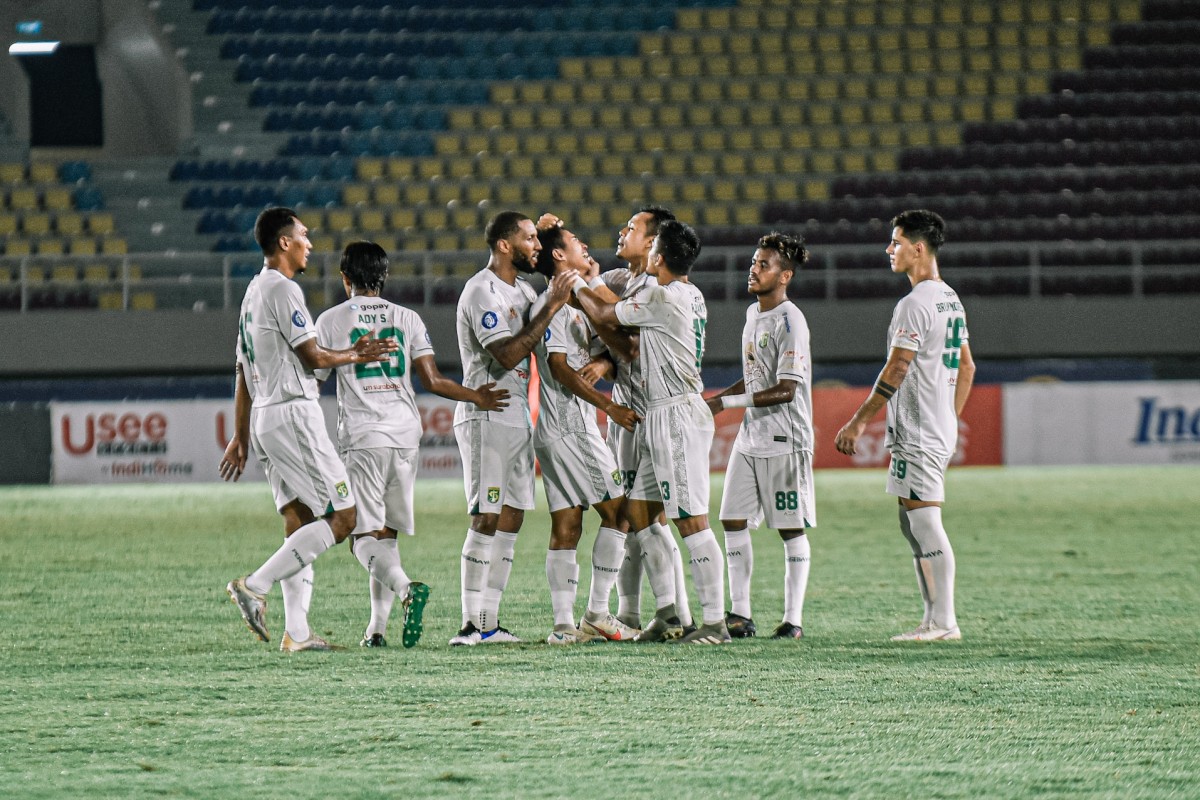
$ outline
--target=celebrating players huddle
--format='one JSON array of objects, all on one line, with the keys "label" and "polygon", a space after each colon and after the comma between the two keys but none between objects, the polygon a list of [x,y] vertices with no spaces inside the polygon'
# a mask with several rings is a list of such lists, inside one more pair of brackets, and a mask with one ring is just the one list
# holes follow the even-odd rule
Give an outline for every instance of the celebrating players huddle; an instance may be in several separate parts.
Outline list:
[{"label": "celebrating players huddle", "polygon": [[[280,582],[285,611],[282,651],[340,649],[311,633],[307,619],[314,559],[345,538],[369,575],[371,614],[361,645],[386,647],[386,626],[396,596],[404,608],[402,645],[412,648],[421,636],[429,587],[408,577],[401,565],[396,536],[414,534],[413,494],[421,429],[410,376],[414,370],[427,390],[458,401],[454,419],[470,522],[460,556],[462,624],[451,646],[521,642],[499,621],[524,512],[534,507],[535,456],[540,465],[551,521],[546,567],[553,621],[549,644],[621,641],[720,644],[757,634],[749,600],[753,558],[749,528],[764,524],[779,531],[785,552],[784,615],[771,638],[799,640],[811,556],[806,530],[816,525],[813,479],[812,370],[808,323],[787,294],[790,280],[809,258],[801,239],[775,232],[761,237],[753,254],[747,287],[756,300],[748,309],[742,336],[742,380],[705,400],[701,372],[708,322],[705,299],[688,277],[701,249],[696,231],[661,207],[645,207],[619,233],[617,253],[630,266],[601,274],[586,245],[552,214],[535,221],[517,212],[501,212],[486,225],[489,263],[464,285],[456,319],[463,383],[440,375],[426,328],[415,312],[381,298],[389,262],[382,248],[367,241],[347,245],[340,264],[347,299],[312,322],[294,277],[304,271],[311,248],[304,225],[291,209],[264,210],[254,229],[266,261],[242,302],[236,358],[235,431],[219,467],[226,481],[241,476],[253,443],[284,521],[285,541],[258,569],[226,587],[253,633],[267,642],[266,594]],[[886,491],[898,497],[901,530],[910,545],[925,611],[921,624],[893,641],[928,641],[961,639],[954,612],[954,556],[941,521],[945,475],[974,373],[962,303],[938,273],[936,254],[944,239],[944,222],[931,211],[907,211],[896,217],[888,250],[892,271],[907,275],[914,289],[898,304],[889,331],[889,357],[871,394],[836,437],[837,450],[851,455],[868,422],[886,404],[891,461]],[[720,509],[725,554],[709,523],[709,458],[715,415],[730,407],[746,409],[729,461]],[[599,513],[586,610],[575,616],[579,571],[576,555],[588,506]],[[318,383],[337,373],[337,450],[325,430],[317,400]],[[692,619],[680,548],[665,519],[671,519],[686,549],[701,615]],[[654,596],[655,614],[643,625],[640,613],[643,574]],[[539,377],[537,425],[531,423],[529,391],[534,359]],[[524,276],[537,271],[548,279],[539,296]],[[596,409],[608,417],[607,437],[601,435]],[[611,396],[595,388],[602,378],[613,382]],[[727,563],[731,611],[724,601]]]}]

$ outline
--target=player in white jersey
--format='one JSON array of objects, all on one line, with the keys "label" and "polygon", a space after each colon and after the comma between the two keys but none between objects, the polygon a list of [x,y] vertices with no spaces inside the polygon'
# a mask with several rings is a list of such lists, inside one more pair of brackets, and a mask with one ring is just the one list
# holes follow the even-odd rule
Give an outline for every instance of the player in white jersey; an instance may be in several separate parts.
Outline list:
[{"label": "player in white jersey", "polygon": [[451,640],[452,646],[520,641],[498,623],[498,608],[511,571],[516,539],[526,511],[534,507],[534,462],[528,392],[530,354],[554,316],[569,298],[570,281],[564,277],[552,279],[546,293],[546,303],[535,315],[528,314],[536,293],[519,273],[532,273],[541,247],[533,221],[521,213],[506,211],[495,216],[484,229],[491,256],[487,266],[466,282],[458,303],[456,322],[465,386],[492,382],[510,394],[508,407],[497,411],[481,411],[472,403],[460,402],[456,410],[454,428],[464,468],[464,481],[471,523],[462,551],[461,569],[463,626]]},{"label": "player in white jersey", "polygon": [[802,612],[809,571],[810,547],[805,530],[816,525],[812,467],[813,439],[810,336],[805,316],[786,294],[791,279],[809,257],[801,239],[774,232],[759,239],[749,272],[748,291],[759,299],[747,309],[741,348],[743,379],[707,401],[714,415],[727,408],[746,408],[728,463],[720,512],[725,534],[732,611],[725,617],[731,636],[742,639],[756,635],[750,600],[753,553],[749,528],[762,522],[779,531],[785,547],[784,616],[771,638],[790,639],[803,637]]},{"label": "player in white jersey", "polygon": [[[239,431],[247,426],[251,446],[269,463],[268,474],[281,513],[302,523],[257,571],[226,586],[251,630],[263,641],[270,641],[265,619],[266,595],[275,582],[284,581],[307,569],[322,552],[349,536],[357,521],[351,484],[327,434],[318,402],[318,386],[313,370],[349,364],[378,362],[399,348],[394,340],[364,336],[349,349],[328,349],[319,344],[300,288],[292,278],[305,271],[311,247],[305,226],[290,208],[270,208],[258,215],[254,234],[265,256],[265,268],[249,286],[240,311],[238,346],[242,356],[242,376],[254,408],[244,424],[239,418]],[[306,614],[288,614],[281,650],[327,650],[331,647],[308,629]],[[236,472],[245,466],[245,446],[236,449]]]},{"label": "player in white jersey", "polygon": [[[350,346],[363,336],[395,339],[401,348],[388,359],[377,364],[358,364],[338,366],[338,446],[355,490],[358,503],[357,524],[351,535],[351,549],[370,574],[371,618],[361,644],[370,647],[386,646],[385,630],[395,596],[404,597],[403,646],[414,647],[422,631],[422,615],[430,587],[410,580],[402,567],[397,544],[397,533],[415,534],[413,503],[421,422],[411,382],[415,371],[426,390],[450,399],[473,403],[480,409],[493,411],[505,408],[506,391],[495,392],[492,382],[471,390],[443,376],[436,366],[432,343],[424,323],[414,311],[379,297],[388,275],[388,256],[379,244],[361,241],[346,245],[341,260],[341,275],[347,301],[322,313],[316,324],[319,342],[326,347]],[[331,371],[321,369],[316,377],[325,380]]]},{"label": "player in white jersey", "polygon": [[[621,529],[627,533],[625,555],[618,578],[618,620],[633,628],[640,628],[640,600],[644,565],[656,598],[656,608],[667,606],[674,595],[675,613],[670,619],[671,638],[677,638],[694,629],[679,546],[667,525],[666,515],[661,514],[651,523],[650,530],[657,537],[644,549],[628,519],[622,512]],[[637,210],[618,233],[616,255],[628,263],[628,269],[613,269],[600,276],[619,300],[631,297],[644,286],[655,283],[655,279],[646,273],[646,262],[660,223],[676,218],[670,210],[657,206],[644,206]],[[607,375],[606,365],[613,364],[613,400],[631,407],[641,416],[645,411],[645,403],[641,396],[641,375],[635,354],[636,332],[601,329],[597,332],[610,348],[609,356],[597,360],[582,372],[585,379],[593,382]],[[632,486],[636,472],[635,435],[609,420],[606,440],[623,474],[627,493]]]},{"label": "player in white jersey", "polygon": [[886,492],[898,496],[901,530],[912,550],[918,586],[924,603],[924,617],[916,629],[891,637],[895,641],[928,641],[961,639],[954,606],[955,558],[942,523],[945,471],[956,448],[958,421],[973,385],[975,367],[969,346],[965,312],[956,292],[941,279],[936,256],[945,239],[945,223],[939,215],[925,210],[909,210],[896,216],[888,249],[892,272],[908,276],[913,290],[897,304],[888,332],[889,356],[871,394],[835,438],[838,451],[854,455],[858,438],[883,405],[887,406],[887,443],[891,456]]},{"label": "player in white jersey", "polygon": [[[689,550],[692,572],[702,607],[702,625],[679,641],[715,645],[731,640],[724,619],[724,560],[708,521],[709,485],[708,457],[714,430],[712,415],[701,396],[704,387],[699,372],[704,350],[707,311],[703,296],[687,277],[700,251],[700,241],[691,227],[673,219],[660,224],[646,268],[656,283],[615,304],[606,303],[578,277],[573,287],[582,308],[597,325],[634,327],[639,331],[637,351],[646,406],[645,420],[637,429],[638,466],[626,510],[640,537],[661,510],[672,519]],[[637,639],[641,641],[664,641],[670,624],[662,606]]]},{"label": "player in white jersey", "polygon": [[[541,469],[551,517],[551,532],[546,567],[555,625],[547,640],[550,644],[567,644],[604,639],[619,641],[630,640],[640,632],[621,623],[609,610],[609,599],[623,559],[626,535],[618,529],[618,516],[624,496],[624,484],[614,457],[605,444],[596,421],[597,407],[625,431],[633,431],[638,415],[595,389],[576,372],[590,362],[594,347],[601,346],[582,311],[566,305],[557,312],[535,350],[539,375],[539,412],[533,442]],[[590,275],[594,264],[585,245],[553,215],[544,215],[538,224],[541,249],[536,269],[548,278],[561,274]],[[583,512],[591,505],[602,518],[591,556],[592,566],[591,589],[585,614],[576,628],[574,612],[579,570],[575,554],[583,531]],[[545,294],[534,302],[534,315],[547,301]]]}]

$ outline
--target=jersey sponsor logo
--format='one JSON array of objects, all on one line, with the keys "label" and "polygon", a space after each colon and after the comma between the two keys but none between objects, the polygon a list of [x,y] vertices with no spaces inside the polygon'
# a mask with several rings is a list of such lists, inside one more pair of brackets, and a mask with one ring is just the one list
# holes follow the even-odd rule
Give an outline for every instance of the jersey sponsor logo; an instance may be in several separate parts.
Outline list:
[{"label": "jersey sponsor logo", "polygon": [[301,311],[297,310],[292,313],[291,319],[294,326],[300,328],[304,328],[307,323],[305,316]]},{"label": "jersey sponsor logo", "polygon": [[339,498],[346,499],[349,495],[349,489],[347,483],[343,481],[344,482],[338,482],[335,486],[335,490]]},{"label": "jersey sponsor logo", "polygon": [[488,487],[487,492],[487,498],[489,503],[495,503],[499,502],[500,496],[500,491],[499,487]]},{"label": "jersey sponsor logo", "polygon": [[497,326],[498,322],[498,317],[493,311],[487,311],[482,315],[481,323],[485,329],[491,330]]}]

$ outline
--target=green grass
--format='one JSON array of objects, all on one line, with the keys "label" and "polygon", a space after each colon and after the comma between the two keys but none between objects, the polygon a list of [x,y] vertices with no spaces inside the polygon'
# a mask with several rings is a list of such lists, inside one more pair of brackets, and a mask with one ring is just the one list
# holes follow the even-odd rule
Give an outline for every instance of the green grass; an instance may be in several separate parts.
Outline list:
[{"label": "green grass", "polygon": [[[319,560],[312,622],[349,652],[287,656],[253,639],[223,591],[225,582],[254,568],[275,548],[281,529],[265,486],[0,488],[0,796],[9,797],[759,797],[1200,797],[1200,468],[953,470],[945,519],[958,559],[958,602],[962,644],[892,645],[887,636],[914,625],[920,613],[910,559],[879,471],[818,473],[818,518],[802,642],[741,641],[724,648],[618,645],[451,648],[445,643],[458,626],[458,555],[467,523],[459,484],[421,483],[419,536],[400,543],[407,570],[433,586],[425,637],[416,649],[363,650],[355,646],[368,617],[366,576],[343,545]],[[540,510],[527,517],[502,618],[518,634],[539,642],[551,627],[543,558],[549,518]],[[769,631],[782,611],[782,547],[773,532],[756,533],[755,617]],[[268,616],[277,641],[283,612],[275,589]]]}]

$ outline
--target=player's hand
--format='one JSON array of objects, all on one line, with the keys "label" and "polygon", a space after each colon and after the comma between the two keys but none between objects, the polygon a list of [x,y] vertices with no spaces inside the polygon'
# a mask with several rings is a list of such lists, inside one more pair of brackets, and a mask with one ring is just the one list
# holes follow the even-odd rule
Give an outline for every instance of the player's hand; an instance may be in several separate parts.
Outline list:
[{"label": "player's hand", "polygon": [[633,432],[635,424],[642,420],[632,409],[611,403],[604,409],[607,416],[627,431]]},{"label": "player's hand", "polygon": [[714,396],[706,399],[706,403],[711,414],[715,417],[720,411],[724,410],[724,406],[720,397],[718,396]]},{"label": "player's hand", "polygon": [[508,407],[509,390],[505,389],[495,390],[495,381],[480,386],[475,391],[478,397],[475,401],[477,408],[484,411],[498,411]]},{"label": "player's hand", "polygon": [[581,379],[590,386],[594,386],[598,381],[609,376],[613,364],[607,359],[599,358],[593,360],[584,366],[580,368],[577,372]]},{"label": "player's hand", "polygon": [[588,259],[588,271],[582,275],[589,283],[600,275],[600,265],[598,261],[589,254],[587,257]]},{"label": "player's hand", "polygon": [[838,432],[835,438],[835,445],[837,450],[846,455],[856,455],[856,449],[857,441],[862,434],[865,426],[861,424],[857,424],[852,421],[842,427]]},{"label": "player's hand", "polygon": [[554,214],[547,212],[542,215],[537,221],[535,226],[538,231],[548,230],[554,227],[562,227],[563,221]]},{"label": "player's hand", "polygon": [[381,361],[389,358],[391,354],[399,350],[399,344],[394,338],[376,339],[368,335],[360,338],[355,342],[352,349],[356,354],[356,363]]},{"label": "player's hand", "polygon": [[562,308],[571,296],[572,286],[578,275],[574,270],[568,270],[556,275],[550,280],[546,292],[548,305],[555,310]]},{"label": "player's hand", "polygon": [[237,481],[243,473],[248,459],[248,453],[246,445],[235,435],[228,444],[219,465],[219,473],[224,481]]}]

